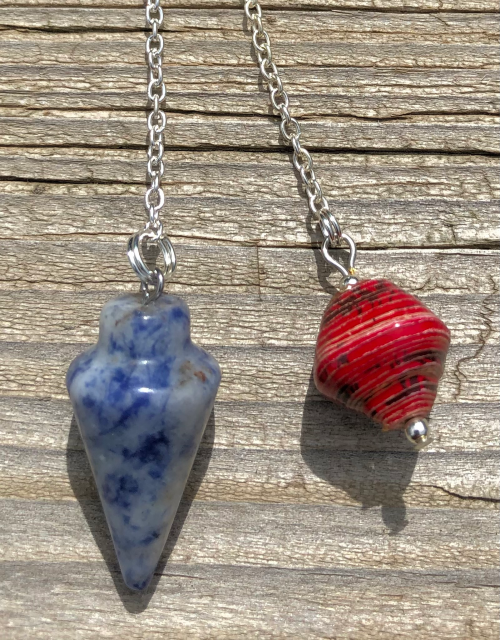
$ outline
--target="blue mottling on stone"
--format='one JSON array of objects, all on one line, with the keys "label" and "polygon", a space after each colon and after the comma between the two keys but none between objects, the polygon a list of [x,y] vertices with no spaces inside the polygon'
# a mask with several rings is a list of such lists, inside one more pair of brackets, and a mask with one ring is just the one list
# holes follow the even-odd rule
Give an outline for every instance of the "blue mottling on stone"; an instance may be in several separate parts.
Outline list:
[{"label": "blue mottling on stone", "polygon": [[90,462],[125,582],[131,589],[142,590],[149,584],[163,549],[213,405],[220,381],[220,370],[215,358],[191,342],[189,309],[178,296],[165,295],[149,305],[143,305],[140,296],[126,295],[111,301],[102,309],[98,344],[76,358],[68,369],[67,384],[75,415]]}]

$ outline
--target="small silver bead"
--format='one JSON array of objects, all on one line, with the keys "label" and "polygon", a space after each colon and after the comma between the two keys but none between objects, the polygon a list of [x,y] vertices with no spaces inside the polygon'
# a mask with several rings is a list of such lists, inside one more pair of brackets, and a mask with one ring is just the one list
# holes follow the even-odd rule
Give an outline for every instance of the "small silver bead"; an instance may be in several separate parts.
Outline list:
[{"label": "small silver bead", "polygon": [[430,430],[428,421],[424,418],[415,417],[406,423],[405,432],[407,439],[419,449],[425,447],[430,441]]},{"label": "small silver bead", "polygon": [[345,277],[342,284],[344,289],[350,289],[358,283],[358,278],[354,277],[356,276],[348,275],[350,276]]}]

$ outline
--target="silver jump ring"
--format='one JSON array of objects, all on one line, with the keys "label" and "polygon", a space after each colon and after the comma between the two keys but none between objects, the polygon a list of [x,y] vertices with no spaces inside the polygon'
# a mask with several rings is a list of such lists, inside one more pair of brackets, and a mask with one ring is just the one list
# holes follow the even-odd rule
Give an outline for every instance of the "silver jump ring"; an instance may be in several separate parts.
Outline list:
[{"label": "silver jump ring", "polygon": [[[323,208],[319,213],[319,223],[323,236],[330,239],[331,247],[339,243],[342,236],[342,231],[338,222],[332,213],[328,209],[324,209],[325,205],[328,206],[326,199],[322,196],[321,201]],[[310,196],[311,209],[314,205],[314,200],[313,196]]]},{"label": "silver jump ring", "polygon": [[347,269],[339,262],[333,258],[329,252],[330,249],[339,247],[332,247],[330,237],[325,237],[321,248],[323,256],[328,263],[330,264],[346,278],[354,273],[356,256],[356,246],[354,241],[347,233],[342,233],[339,239],[339,244],[343,239],[349,247],[349,259],[348,261],[349,269]]},{"label": "silver jump ring", "polygon": [[[130,264],[141,282],[141,289],[148,291],[148,287],[154,286],[158,298],[162,291],[165,279],[172,275],[176,267],[176,257],[174,249],[170,241],[167,237],[157,237],[156,233],[150,228],[139,233],[137,233],[129,239],[127,254]],[[151,270],[146,264],[143,257],[141,249],[143,242],[150,240],[160,248],[164,263],[164,270],[159,269]],[[151,300],[145,296],[146,302]]]}]

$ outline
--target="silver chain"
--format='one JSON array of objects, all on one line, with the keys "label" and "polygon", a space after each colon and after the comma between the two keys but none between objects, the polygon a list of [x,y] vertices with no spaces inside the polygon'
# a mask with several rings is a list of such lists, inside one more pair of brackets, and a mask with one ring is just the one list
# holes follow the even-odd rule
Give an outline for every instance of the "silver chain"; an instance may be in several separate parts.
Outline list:
[{"label": "silver chain", "polygon": [[[164,280],[174,272],[176,264],[175,253],[171,242],[163,233],[163,225],[160,219],[160,212],[164,205],[165,198],[161,183],[164,170],[164,133],[166,125],[166,115],[161,106],[166,96],[166,88],[163,80],[162,57],[164,41],[159,29],[163,23],[163,11],[160,5],[160,0],[148,0],[146,7],[146,20],[151,30],[146,42],[146,56],[148,67],[148,79],[147,96],[151,109],[147,119],[148,133],[147,172],[150,183],[145,195],[145,207],[149,218],[143,230],[129,239],[128,256],[132,266],[141,281],[141,286],[146,302],[150,302],[158,298],[163,290]],[[141,251],[143,243],[159,247],[165,264],[163,271],[156,267],[153,271],[145,264]]]},{"label": "silver chain", "polygon": [[[251,25],[253,46],[258,62],[261,74],[267,84],[272,104],[281,117],[280,129],[283,137],[293,148],[293,163],[300,176],[305,187],[310,211],[318,220],[324,239],[322,247],[322,252],[326,260],[336,268],[345,278],[349,278],[354,272],[354,266],[356,255],[356,247],[352,238],[343,232],[338,221],[330,210],[329,204],[323,193],[314,171],[312,158],[309,152],[301,143],[301,129],[299,123],[290,113],[289,108],[290,104],[288,95],[283,86],[278,69],[273,61],[269,35],[263,26],[261,6],[257,0],[245,0],[245,13]],[[343,240],[348,246],[350,251],[349,264],[348,270],[330,255],[330,250],[339,246]]]}]

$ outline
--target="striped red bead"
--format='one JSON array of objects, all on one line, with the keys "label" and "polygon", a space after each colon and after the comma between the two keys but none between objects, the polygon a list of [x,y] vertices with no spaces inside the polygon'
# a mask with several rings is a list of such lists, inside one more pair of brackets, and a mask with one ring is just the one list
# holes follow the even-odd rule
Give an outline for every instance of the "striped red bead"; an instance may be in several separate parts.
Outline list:
[{"label": "striped red bead", "polygon": [[314,370],[315,385],[327,397],[365,414],[383,425],[385,430],[401,428],[413,417],[425,418],[429,415],[436,396],[438,381],[442,375],[450,340],[450,332],[444,323],[415,297],[403,291],[387,280],[367,280],[358,282],[353,287],[334,296],[324,314],[317,341]]}]

